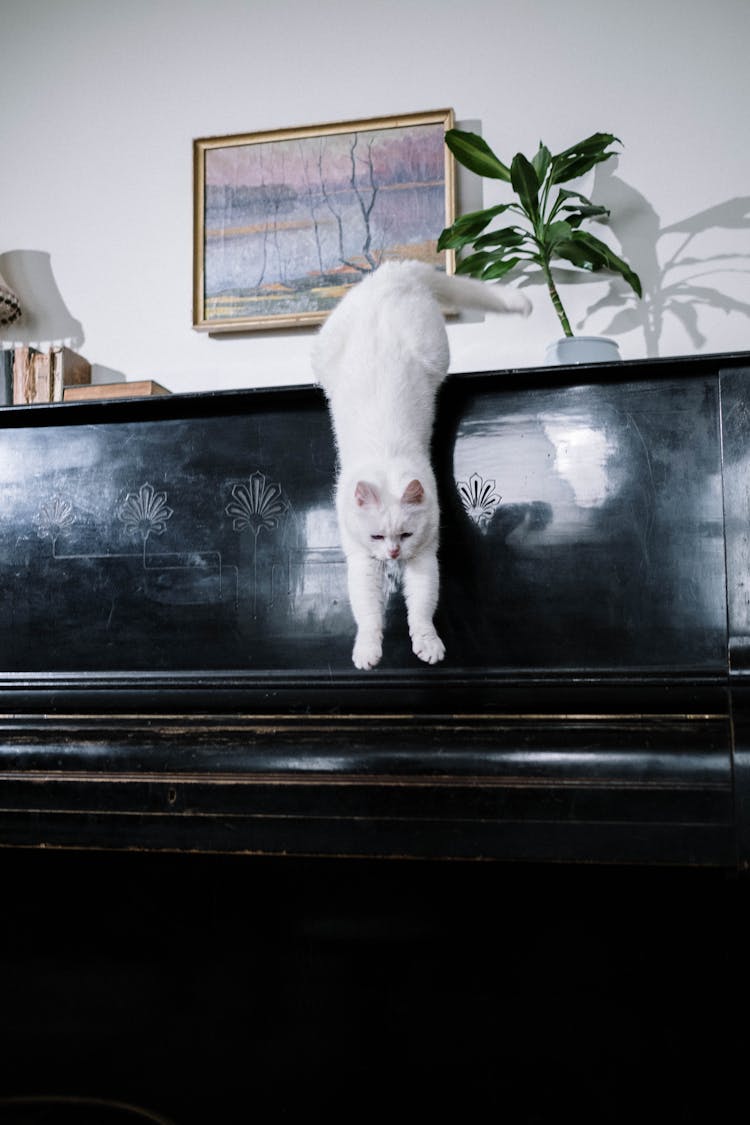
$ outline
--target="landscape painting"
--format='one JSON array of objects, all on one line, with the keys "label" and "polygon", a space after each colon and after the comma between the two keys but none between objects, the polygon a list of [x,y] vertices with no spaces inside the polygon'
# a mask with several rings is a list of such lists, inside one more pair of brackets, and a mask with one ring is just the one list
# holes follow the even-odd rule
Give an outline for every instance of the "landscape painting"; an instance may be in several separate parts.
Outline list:
[{"label": "landscape painting", "polygon": [[346,291],[385,260],[413,257],[449,270],[453,263],[436,250],[438,235],[454,218],[454,165],[443,139],[454,120],[451,109],[406,116],[194,141],[195,204],[194,327],[217,332],[320,324]]}]

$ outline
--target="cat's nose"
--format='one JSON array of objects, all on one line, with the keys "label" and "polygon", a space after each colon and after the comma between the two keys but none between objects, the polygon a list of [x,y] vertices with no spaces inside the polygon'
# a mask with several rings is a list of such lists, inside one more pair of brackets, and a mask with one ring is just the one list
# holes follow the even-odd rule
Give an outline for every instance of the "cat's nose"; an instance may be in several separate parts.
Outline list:
[{"label": "cat's nose", "polygon": [[393,559],[399,558],[400,553],[400,549],[399,545],[389,549],[389,556]]}]

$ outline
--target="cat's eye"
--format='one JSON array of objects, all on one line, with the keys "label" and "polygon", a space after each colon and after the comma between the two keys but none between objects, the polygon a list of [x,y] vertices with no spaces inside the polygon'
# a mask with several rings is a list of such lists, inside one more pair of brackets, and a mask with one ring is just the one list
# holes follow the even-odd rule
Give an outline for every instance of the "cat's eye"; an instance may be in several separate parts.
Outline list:
[{"label": "cat's eye", "polygon": [[406,532],[408,533],[402,533],[400,537],[402,541],[403,540],[407,539],[411,537],[413,533]]},{"label": "cat's eye", "polygon": [[371,540],[375,540],[382,541],[384,538],[384,536],[380,534],[375,534],[371,535]]}]

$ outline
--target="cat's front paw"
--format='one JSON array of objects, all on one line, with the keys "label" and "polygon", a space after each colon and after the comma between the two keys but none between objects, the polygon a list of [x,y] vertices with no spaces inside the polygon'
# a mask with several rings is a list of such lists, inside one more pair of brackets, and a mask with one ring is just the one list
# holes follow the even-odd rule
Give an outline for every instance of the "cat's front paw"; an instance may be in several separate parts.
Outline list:
[{"label": "cat's front paw", "polygon": [[418,658],[429,664],[434,664],[442,660],[445,654],[445,647],[436,631],[432,629],[412,636],[413,650]]},{"label": "cat's front paw", "polygon": [[353,663],[358,669],[367,670],[371,669],[379,663],[382,655],[382,639],[380,635],[358,633],[353,650],[352,657]]}]

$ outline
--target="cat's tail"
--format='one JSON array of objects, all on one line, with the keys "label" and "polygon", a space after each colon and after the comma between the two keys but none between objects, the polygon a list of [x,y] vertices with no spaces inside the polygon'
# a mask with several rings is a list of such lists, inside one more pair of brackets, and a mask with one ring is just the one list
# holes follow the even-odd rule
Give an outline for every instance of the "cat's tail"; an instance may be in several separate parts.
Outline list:
[{"label": "cat's tail", "polygon": [[443,307],[450,309],[455,308],[477,309],[505,313],[517,313],[527,317],[531,311],[532,305],[527,296],[517,289],[496,285],[463,276],[449,275],[426,266],[420,272],[420,276]]}]

